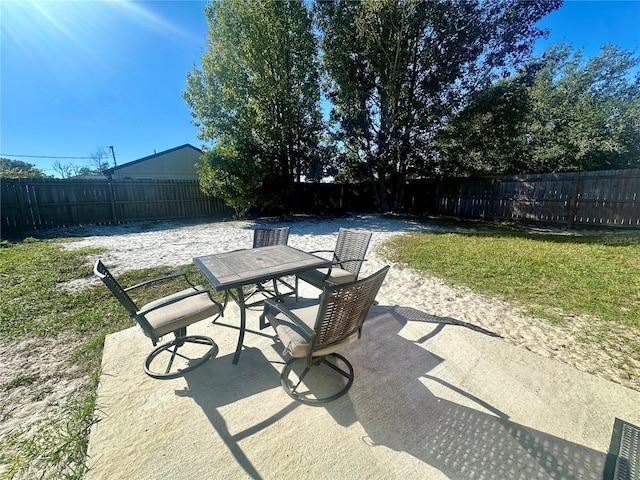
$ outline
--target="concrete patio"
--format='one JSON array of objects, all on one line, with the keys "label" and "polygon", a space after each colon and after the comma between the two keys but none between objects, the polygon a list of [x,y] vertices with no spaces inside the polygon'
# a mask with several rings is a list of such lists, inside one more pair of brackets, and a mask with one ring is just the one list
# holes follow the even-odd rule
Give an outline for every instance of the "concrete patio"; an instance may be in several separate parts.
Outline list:
[{"label": "concrete patio", "polygon": [[259,309],[249,311],[245,346],[237,366],[231,362],[237,339],[238,307],[230,303],[224,318],[216,326],[205,320],[188,331],[213,337],[221,349],[216,358],[184,377],[165,381],[155,380],[142,373],[142,361],[152,345],[136,327],[107,336],[98,398],[99,422],[93,427],[88,451],[90,469],[86,479],[200,479],[209,478],[408,479],[602,479],[615,418],[640,425],[640,393],[507,343],[493,333],[455,319],[438,317],[402,304],[402,299],[385,298],[383,289],[365,324],[362,338],[343,351],[355,368],[355,383],[347,395],[320,408],[295,403],[279,386],[279,373],[283,366],[282,346],[274,340],[271,329],[258,331]]}]

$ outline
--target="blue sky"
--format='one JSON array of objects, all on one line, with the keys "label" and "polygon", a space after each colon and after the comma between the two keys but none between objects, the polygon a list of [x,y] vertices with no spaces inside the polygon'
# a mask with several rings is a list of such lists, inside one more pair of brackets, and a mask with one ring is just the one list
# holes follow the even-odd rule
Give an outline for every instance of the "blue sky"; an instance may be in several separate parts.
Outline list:
[{"label": "blue sky", "polygon": [[[130,161],[187,143],[200,147],[196,128],[181,95],[186,86],[186,75],[199,60],[205,48],[207,26],[203,11],[206,1],[57,1],[1,0],[0,5],[0,153],[4,156],[31,163],[52,175],[54,158],[17,157],[21,155],[60,157],[89,157],[100,147],[113,146],[118,164]],[[577,48],[584,48],[586,58],[596,55],[603,44],[611,43],[640,54],[640,0],[618,1],[569,1],[538,24],[551,30],[549,39],[538,43],[537,53],[541,53],[548,44],[565,41]],[[60,162],[86,166],[88,159],[60,159]]]}]

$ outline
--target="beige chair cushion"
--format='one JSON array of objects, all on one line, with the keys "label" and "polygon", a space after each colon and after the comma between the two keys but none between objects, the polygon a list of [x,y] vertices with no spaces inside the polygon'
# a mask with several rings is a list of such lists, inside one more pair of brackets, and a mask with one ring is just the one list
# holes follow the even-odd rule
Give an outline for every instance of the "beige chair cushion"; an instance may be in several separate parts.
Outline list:
[{"label": "beige chair cushion", "polygon": [[[154,329],[157,336],[160,337],[169,333],[220,313],[220,308],[218,304],[214,303],[206,293],[196,295],[192,296],[152,311],[146,314],[145,317]],[[192,292],[192,288],[184,290],[149,303],[142,307],[142,312],[146,309],[162,303],[169,299]],[[200,286],[196,286],[198,290],[206,291]]]},{"label": "beige chair cushion", "polygon": [[[304,332],[284,314],[278,311],[275,316],[272,311],[267,315],[267,319],[276,331],[277,335],[291,356],[295,358],[303,358],[308,356],[311,345]],[[314,329],[319,306],[317,298],[312,300],[304,300],[287,306],[292,313],[306,324],[310,329]],[[313,353],[314,357],[326,355],[337,351],[343,348],[350,343],[358,339],[358,332],[339,343]]]},{"label": "beige chair cushion", "polygon": [[[321,269],[310,270],[298,274],[298,278],[321,289],[324,287],[323,283],[329,270],[328,268],[319,268]],[[352,282],[356,280],[356,276],[352,273],[346,270],[335,267],[331,269],[331,275],[325,280],[331,284],[340,284]]]}]

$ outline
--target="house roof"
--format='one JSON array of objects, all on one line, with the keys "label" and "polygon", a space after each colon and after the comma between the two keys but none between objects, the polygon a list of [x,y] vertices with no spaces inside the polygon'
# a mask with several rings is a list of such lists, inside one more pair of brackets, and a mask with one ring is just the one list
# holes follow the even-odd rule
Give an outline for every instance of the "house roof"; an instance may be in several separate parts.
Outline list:
[{"label": "house roof", "polygon": [[180,146],[157,153],[113,167],[106,169],[102,171],[103,174],[108,175],[113,174],[117,170],[130,166],[134,164],[141,163],[147,161],[152,160],[160,156],[183,149],[188,148],[193,149],[202,155],[202,151],[190,144],[185,144]]},{"label": "house roof", "polygon": [[70,180],[97,180],[101,181],[104,180],[108,180],[108,176],[104,174],[100,173],[91,173],[89,174],[82,174],[69,177]]}]

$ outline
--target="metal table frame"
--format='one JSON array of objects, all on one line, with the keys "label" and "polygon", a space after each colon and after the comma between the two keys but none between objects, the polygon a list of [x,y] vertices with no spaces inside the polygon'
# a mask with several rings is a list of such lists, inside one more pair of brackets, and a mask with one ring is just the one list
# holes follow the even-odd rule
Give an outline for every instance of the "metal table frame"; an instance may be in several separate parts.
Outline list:
[{"label": "metal table frame", "polygon": [[195,264],[211,283],[216,291],[227,291],[240,307],[240,319],[239,338],[233,360],[233,365],[238,363],[243,343],[246,326],[246,305],[243,287],[289,275],[294,275],[303,271],[319,268],[325,268],[331,265],[331,261],[286,245],[276,245],[264,247],[238,250],[229,252],[198,257],[193,258]]}]

